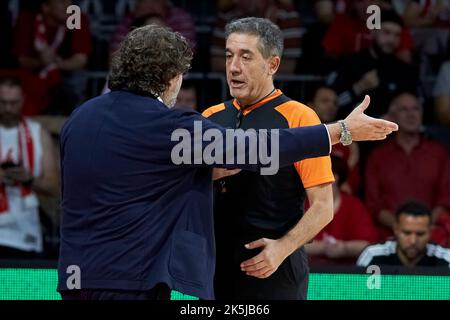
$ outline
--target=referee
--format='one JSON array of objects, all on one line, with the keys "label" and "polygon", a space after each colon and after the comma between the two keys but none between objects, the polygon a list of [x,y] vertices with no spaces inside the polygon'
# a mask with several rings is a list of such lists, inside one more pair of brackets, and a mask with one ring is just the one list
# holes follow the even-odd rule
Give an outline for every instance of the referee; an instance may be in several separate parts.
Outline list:
[{"label": "referee", "polygon": [[[280,300],[306,299],[308,282],[308,262],[303,246],[333,219],[333,202],[332,185],[334,181],[330,156],[300,161],[280,169],[275,175],[265,176],[255,172],[245,171],[216,182],[217,192],[215,207],[215,216],[217,251],[217,261],[215,277],[215,291],[217,299]],[[226,73],[231,95],[236,98],[208,109],[203,114],[213,121],[225,127],[251,129],[289,128],[310,126],[320,124],[320,120],[312,109],[287,97],[274,87],[273,77],[279,67],[283,50],[283,37],[280,29],[268,19],[250,17],[236,20],[226,26]],[[310,208],[302,215],[305,198],[309,200]]]}]

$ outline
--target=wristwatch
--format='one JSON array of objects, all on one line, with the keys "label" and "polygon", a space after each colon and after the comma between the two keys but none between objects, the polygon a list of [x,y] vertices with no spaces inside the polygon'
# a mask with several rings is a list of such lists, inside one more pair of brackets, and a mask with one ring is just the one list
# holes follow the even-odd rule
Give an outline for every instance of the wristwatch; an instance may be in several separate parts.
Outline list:
[{"label": "wristwatch", "polygon": [[339,120],[338,122],[341,128],[341,132],[340,141],[342,144],[342,145],[347,146],[351,144],[352,142],[352,137],[347,125],[345,121],[343,120]]}]

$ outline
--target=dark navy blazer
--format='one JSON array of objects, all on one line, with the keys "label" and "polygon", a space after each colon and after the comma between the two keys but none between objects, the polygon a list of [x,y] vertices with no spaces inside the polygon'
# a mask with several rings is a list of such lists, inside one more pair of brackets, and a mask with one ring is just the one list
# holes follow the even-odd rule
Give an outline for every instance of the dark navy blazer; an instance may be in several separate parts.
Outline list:
[{"label": "dark navy blazer", "polygon": [[[174,165],[171,159],[171,150],[179,141],[171,141],[172,132],[178,128],[184,128],[193,135],[195,121],[202,121],[203,131],[214,128],[225,132],[223,128],[202,117],[198,112],[170,109],[156,99],[137,95],[127,91],[114,91],[108,94],[92,99],[75,110],[63,128],[61,135],[62,209],[60,259],[58,265],[59,291],[68,290],[67,283],[73,281],[71,266],[77,266],[81,273],[81,289],[100,289],[149,290],[162,281],[175,290],[206,299],[213,299],[213,276],[215,268],[215,252],[212,203],[212,168],[204,163],[195,165]],[[330,150],[330,141],[324,125],[280,130],[280,165],[285,166],[304,158],[328,155]],[[257,170],[261,164],[232,166],[250,170]]]}]

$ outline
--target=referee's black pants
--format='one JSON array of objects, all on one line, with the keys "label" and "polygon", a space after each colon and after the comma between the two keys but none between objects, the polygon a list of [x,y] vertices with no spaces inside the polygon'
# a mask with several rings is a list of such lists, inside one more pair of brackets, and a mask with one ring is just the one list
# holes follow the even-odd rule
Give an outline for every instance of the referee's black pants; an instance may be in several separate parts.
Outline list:
[{"label": "referee's black pants", "polygon": [[239,241],[230,248],[218,243],[217,248],[217,258],[215,278],[215,296],[217,300],[306,300],[307,296],[309,269],[307,256],[303,248],[296,251],[284,260],[277,270],[273,274],[267,278],[261,279],[246,275],[240,268],[240,263],[257,255],[261,249],[249,250],[245,249],[243,243],[248,243]]}]

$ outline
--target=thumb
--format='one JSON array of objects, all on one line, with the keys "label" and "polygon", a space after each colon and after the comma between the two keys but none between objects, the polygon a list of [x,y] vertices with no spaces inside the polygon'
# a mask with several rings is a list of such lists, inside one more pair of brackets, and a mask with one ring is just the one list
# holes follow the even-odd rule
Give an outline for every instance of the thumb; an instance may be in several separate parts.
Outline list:
[{"label": "thumb", "polygon": [[370,96],[368,95],[366,95],[365,98],[361,104],[357,107],[359,112],[363,113],[366,110],[370,103]]},{"label": "thumb", "polygon": [[264,239],[261,239],[257,240],[245,245],[246,249],[252,249],[265,246],[265,242]]}]

